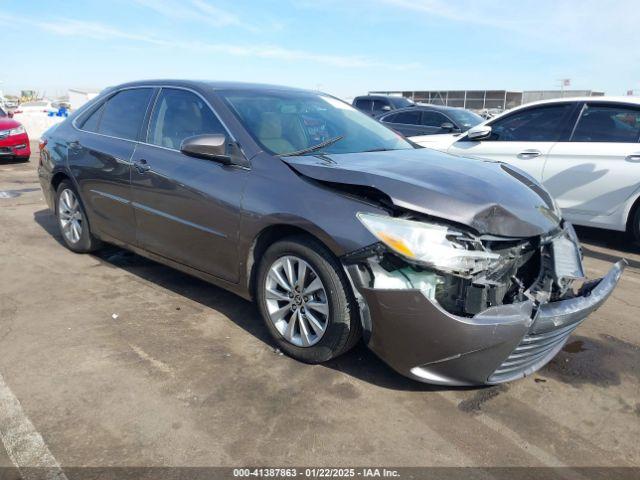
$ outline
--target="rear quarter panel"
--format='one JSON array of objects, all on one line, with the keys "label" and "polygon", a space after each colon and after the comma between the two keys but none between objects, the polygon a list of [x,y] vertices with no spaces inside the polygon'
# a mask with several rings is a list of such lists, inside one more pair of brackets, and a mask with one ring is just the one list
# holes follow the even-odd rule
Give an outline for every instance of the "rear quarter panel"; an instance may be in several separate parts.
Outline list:
[{"label": "rear quarter panel", "polygon": [[72,177],[68,167],[68,159],[67,136],[71,127],[70,118],[43,133],[41,139],[41,143],[46,142],[46,145],[40,150],[38,168],[37,168],[39,180],[45,199],[49,208],[55,212],[55,191],[52,185],[53,178],[57,174],[63,174],[68,177]]}]

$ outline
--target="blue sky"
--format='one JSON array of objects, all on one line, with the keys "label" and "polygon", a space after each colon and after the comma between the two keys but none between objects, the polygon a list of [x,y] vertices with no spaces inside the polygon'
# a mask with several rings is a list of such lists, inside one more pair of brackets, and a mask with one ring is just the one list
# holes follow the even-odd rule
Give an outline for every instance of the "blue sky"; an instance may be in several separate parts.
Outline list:
[{"label": "blue sky", "polygon": [[53,96],[71,88],[100,88],[130,80],[149,78],[192,78],[265,82],[320,89],[347,98],[370,90],[403,89],[556,89],[560,78],[572,78],[571,88],[604,90],[609,94],[620,95],[633,88],[640,92],[639,0],[524,1],[484,0],[171,0],[48,1],[0,0],[0,90],[10,93],[23,89],[35,89]]}]

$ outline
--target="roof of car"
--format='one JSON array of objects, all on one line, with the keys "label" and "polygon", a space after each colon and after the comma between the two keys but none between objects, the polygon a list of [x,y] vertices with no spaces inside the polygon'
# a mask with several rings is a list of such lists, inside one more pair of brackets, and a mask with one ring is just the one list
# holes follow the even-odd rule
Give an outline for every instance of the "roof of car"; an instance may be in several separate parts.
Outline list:
[{"label": "roof of car", "polygon": [[525,107],[539,105],[558,103],[569,101],[574,102],[580,102],[584,101],[589,102],[599,102],[622,103],[640,104],[640,97],[622,96],[583,96],[581,97],[566,97],[544,100],[537,101],[525,104],[518,107]]},{"label": "roof of car", "polygon": [[447,111],[460,110],[464,110],[462,108],[439,105],[425,104],[421,103],[417,103],[412,106],[396,109],[389,112],[385,112],[385,116],[391,113],[397,113],[405,111],[428,110],[437,110],[446,112]]},{"label": "roof of car", "polygon": [[384,99],[391,98],[397,98],[402,99],[406,97],[404,97],[389,95],[375,94],[371,94],[373,95],[363,95],[357,96],[353,99],[364,99],[371,98],[369,99],[386,98]]},{"label": "roof of car", "polygon": [[265,84],[240,82],[222,81],[195,80],[179,79],[155,79],[153,80],[144,80],[129,82],[112,87],[118,89],[127,87],[144,86],[176,86],[190,88],[199,88],[219,90],[224,90],[228,89],[253,91],[258,90],[273,90],[289,91],[308,92],[309,90],[286,86]]},{"label": "roof of car", "polygon": [[551,105],[566,102],[586,102],[595,103],[599,102],[608,103],[620,103],[636,105],[640,105],[640,97],[622,96],[592,96],[590,97],[584,96],[578,97],[564,97],[537,101],[521,105],[505,111],[496,116],[484,121],[481,125],[494,122],[515,112],[532,107],[544,105]]}]

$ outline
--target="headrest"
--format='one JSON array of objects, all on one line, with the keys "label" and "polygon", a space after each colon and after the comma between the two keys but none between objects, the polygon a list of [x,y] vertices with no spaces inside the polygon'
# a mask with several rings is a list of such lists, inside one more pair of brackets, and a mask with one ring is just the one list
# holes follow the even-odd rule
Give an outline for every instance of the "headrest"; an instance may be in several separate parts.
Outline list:
[{"label": "headrest", "polygon": [[263,112],[260,117],[260,123],[258,131],[258,137],[262,139],[273,139],[282,137],[282,123],[281,116],[274,112]]}]

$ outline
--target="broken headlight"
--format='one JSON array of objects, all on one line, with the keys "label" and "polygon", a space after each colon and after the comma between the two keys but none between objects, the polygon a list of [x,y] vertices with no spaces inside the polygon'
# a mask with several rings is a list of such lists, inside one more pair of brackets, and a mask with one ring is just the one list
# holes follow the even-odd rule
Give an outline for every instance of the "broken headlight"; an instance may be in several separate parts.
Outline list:
[{"label": "broken headlight", "polygon": [[484,250],[480,242],[475,242],[463,233],[449,227],[436,224],[391,217],[361,212],[357,214],[358,218],[372,234],[393,251],[410,262],[445,272],[461,275],[471,275],[482,271],[491,270],[501,265],[500,255]]}]

